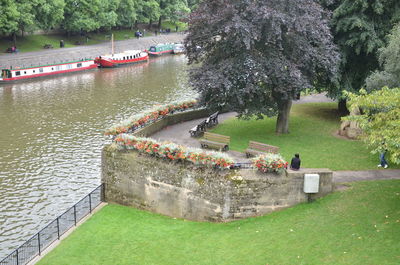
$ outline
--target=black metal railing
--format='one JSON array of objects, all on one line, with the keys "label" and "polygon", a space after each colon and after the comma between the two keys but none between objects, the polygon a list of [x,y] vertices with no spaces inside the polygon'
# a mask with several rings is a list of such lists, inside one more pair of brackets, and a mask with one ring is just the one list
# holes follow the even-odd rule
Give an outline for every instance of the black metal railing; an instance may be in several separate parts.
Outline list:
[{"label": "black metal railing", "polygon": [[51,222],[45,227],[6,257],[0,261],[0,265],[22,265],[26,264],[42,253],[47,247],[57,240],[59,240],[61,236],[74,226],[100,204],[104,199],[104,184],[101,184],[77,203]]}]

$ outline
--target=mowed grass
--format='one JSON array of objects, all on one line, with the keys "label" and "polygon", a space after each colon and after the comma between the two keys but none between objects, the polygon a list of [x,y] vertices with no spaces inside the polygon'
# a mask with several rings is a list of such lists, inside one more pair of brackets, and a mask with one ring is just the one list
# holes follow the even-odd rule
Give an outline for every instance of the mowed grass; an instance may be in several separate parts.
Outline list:
[{"label": "mowed grass", "polygon": [[86,264],[201,264],[230,265],[241,264],[245,265],[324,264],[349,264],[353,265],[400,264],[400,180],[395,180],[352,183],[347,190],[331,194],[310,204],[303,204],[264,216],[226,223],[210,223],[194,222],[170,218],[118,205],[109,205],[102,209],[69,236],[54,250],[41,260],[40,265]]},{"label": "mowed grass", "polygon": [[[361,170],[376,169],[379,163],[378,154],[372,154],[363,142],[345,139],[334,136],[335,132],[340,128],[340,117],[337,111],[337,104],[333,103],[310,103],[306,104],[299,104],[293,105],[290,118],[289,134],[279,135],[275,134],[276,118],[265,118],[262,120],[241,120],[234,118],[225,121],[211,131],[219,134],[231,136],[230,149],[243,152],[247,147],[250,140],[264,143],[280,147],[280,152],[286,160],[290,162],[295,153],[299,153],[302,163],[302,167],[313,168],[328,168],[334,170]],[[391,163],[390,168],[399,168],[399,166],[395,167]]]}]

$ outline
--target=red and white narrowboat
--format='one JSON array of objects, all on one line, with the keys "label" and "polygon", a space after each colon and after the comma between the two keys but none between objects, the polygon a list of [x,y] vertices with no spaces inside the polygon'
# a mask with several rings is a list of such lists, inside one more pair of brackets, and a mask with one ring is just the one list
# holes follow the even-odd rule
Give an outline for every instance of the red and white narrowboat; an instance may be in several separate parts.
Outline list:
[{"label": "red and white narrowboat", "polygon": [[95,58],[95,62],[101,67],[116,67],[120,65],[135,63],[146,62],[148,59],[148,55],[146,52],[138,50],[129,50],[121,53],[109,55],[100,56]]},{"label": "red and white narrowboat", "polygon": [[52,75],[81,71],[96,68],[98,67],[93,59],[83,59],[85,60],[74,61],[55,64],[38,66],[24,67],[17,67],[6,69],[2,69],[0,77],[0,83],[33,78]]}]

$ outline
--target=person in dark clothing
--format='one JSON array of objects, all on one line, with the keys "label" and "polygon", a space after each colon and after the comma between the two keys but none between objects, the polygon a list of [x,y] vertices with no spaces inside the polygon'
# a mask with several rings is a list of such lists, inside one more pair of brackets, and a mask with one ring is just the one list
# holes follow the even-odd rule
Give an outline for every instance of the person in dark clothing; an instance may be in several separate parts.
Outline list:
[{"label": "person in dark clothing", "polygon": [[378,163],[378,167],[388,168],[388,164],[385,158],[385,156],[387,152],[387,148],[385,142],[382,143],[382,148],[381,148],[382,150],[379,155],[380,163],[379,165]]},{"label": "person in dark clothing", "polygon": [[299,154],[295,154],[295,157],[292,158],[290,168],[293,170],[299,170],[300,168],[301,161],[299,157]]}]

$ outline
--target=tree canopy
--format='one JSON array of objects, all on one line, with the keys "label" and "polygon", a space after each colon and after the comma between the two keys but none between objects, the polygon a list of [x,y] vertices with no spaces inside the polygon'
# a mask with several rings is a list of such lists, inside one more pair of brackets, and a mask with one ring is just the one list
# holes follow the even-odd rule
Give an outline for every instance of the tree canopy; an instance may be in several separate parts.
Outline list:
[{"label": "tree canopy", "polygon": [[389,157],[391,161],[397,164],[400,164],[400,88],[396,88],[390,89],[386,87],[368,94],[364,89],[360,90],[359,96],[353,93],[346,93],[350,100],[349,103],[352,108],[361,108],[363,112],[363,115],[352,116],[345,118],[347,119],[359,122],[360,127],[363,131],[363,135],[361,137],[372,149],[374,153],[381,152],[386,148],[389,152]]},{"label": "tree canopy", "polygon": [[369,76],[366,80],[366,89],[369,91],[380,89],[385,86],[392,87],[400,87],[400,27],[400,23],[394,27],[392,32],[389,36],[389,41],[388,45],[384,47],[379,50],[379,59],[380,63],[383,67],[383,71],[376,71]]},{"label": "tree canopy", "polygon": [[[161,21],[166,19],[175,22],[186,17],[190,11],[187,0],[17,0],[13,1],[9,0],[0,0],[0,35],[6,36],[11,35],[15,37],[18,32],[34,31],[38,29],[47,30],[55,28],[60,28],[70,32],[87,32],[108,29],[115,26],[132,28],[137,23],[150,23],[158,20],[161,27]],[[193,9],[199,0],[190,1]]]},{"label": "tree canopy", "polygon": [[341,55],[341,61],[339,75],[339,86],[334,85],[328,87],[329,93],[333,98],[341,98],[342,94],[342,90],[356,92],[365,85],[365,80],[371,72],[379,69],[378,54],[378,50],[386,45],[386,37],[392,29],[394,24],[400,21],[400,2],[396,0],[319,0],[322,4],[333,12],[333,17],[331,23],[335,41],[339,47]]},{"label": "tree canopy", "polygon": [[242,118],[256,115],[261,118],[263,114],[270,116],[278,114],[276,133],[288,133],[288,117],[293,98],[304,89],[312,87],[317,83],[334,82],[339,56],[334,45],[328,24],[329,13],[325,12],[319,4],[312,0],[287,1],[277,0],[266,1],[242,0],[204,0],[189,18],[189,33],[185,42],[189,64],[196,64],[190,75],[191,84],[200,93],[202,102],[208,107],[213,109],[224,108],[238,112]]}]

